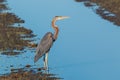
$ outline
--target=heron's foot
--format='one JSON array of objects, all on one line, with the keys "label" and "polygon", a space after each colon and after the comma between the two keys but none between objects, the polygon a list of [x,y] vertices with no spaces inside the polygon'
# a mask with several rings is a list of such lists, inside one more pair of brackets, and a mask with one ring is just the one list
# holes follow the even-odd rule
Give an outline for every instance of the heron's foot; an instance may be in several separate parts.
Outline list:
[{"label": "heron's foot", "polygon": [[49,72],[49,71],[48,67],[43,67],[43,69],[47,75]]},{"label": "heron's foot", "polygon": [[48,70],[48,67],[43,67],[44,70]]},{"label": "heron's foot", "polygon": [[44,63],[44,68],[43,66],[44,70],[48,70],[48,67],[46,63]]}]

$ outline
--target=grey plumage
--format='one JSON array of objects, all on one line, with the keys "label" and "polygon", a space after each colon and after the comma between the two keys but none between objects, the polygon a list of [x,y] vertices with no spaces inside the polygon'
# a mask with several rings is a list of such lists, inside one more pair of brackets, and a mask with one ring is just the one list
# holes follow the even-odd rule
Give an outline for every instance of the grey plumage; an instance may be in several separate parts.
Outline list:
[{"label": "grey plumage", "polygon": [[41,41],[38,45],[36,50],[36,54],[34,58],[34,62],[37,62],[39,59],[40,58],[43,56],[44,56],[43,60],[44,62],[44,66],[45,70],[48,70],[48,53],[50,49],[53,44],[53,42],[57,39],[59,31],[59,29],[57,25],[55,25],[56,21],[58,20],[62,20],[70,17],[66,16],[55,16],[52,21],[52,27],[54,30],[55,31],[53,35],[51,32],[46,33],[44,37],[43,37]]},{"label": "grey plumage", "polygon": [[51,32],[47,32],[44,36],[41,41],[38,45],[36,49],[36,54],[34,60],[34,62],[37,62],[39,59],[40,58],[48,52],[53,44],[53,42],[56,40],[53,38],[53,34]]}]

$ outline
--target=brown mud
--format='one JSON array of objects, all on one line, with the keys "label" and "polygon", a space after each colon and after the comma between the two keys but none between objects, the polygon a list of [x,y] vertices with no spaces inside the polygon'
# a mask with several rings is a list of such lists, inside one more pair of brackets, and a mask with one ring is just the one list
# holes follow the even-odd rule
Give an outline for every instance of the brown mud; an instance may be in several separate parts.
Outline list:
[{"label": "brown mud", "polygon": [[16,55],[20,53],[26,48],[34,48],[38,45],[35,43],[34,44],[35,39],[34,39],[36,36],[33,32],[32,30],[25,28],[22,24],[26,22],[13,13],[9,12],[10,8],[7,5],[6,0],[0,0],[0,50],[2,53],[0,54],[11,55]]},{"label": "brown mud", "polygon": [[[90,7],[95,10],[93,11],[102,17],[102,18],[109,21],[118,26],[120,26],[120,0],[74,0],[77,2],[83,2],[86,7]],[[98,6],[98,8],[93,8],[97,6]]]},{"label": "brown mud", "polygon": [[[0,50],[1,56],[2,58],[3,54],[6,55],[10,55],[9,57],[13,56],[11,55],[16,55],[26,52],[28,50],[32,50],[34,51],[37,45],[37,43],[35,43],[36,39],[35,36],[36,38],[36,36],[31,29],[25,28],[22,24],[26,22],[23,20],[15,14],[8,11],[11,9],[8,7],[7,2],[6,0],[0,0]],[[33,66],[32,66],[28,64],[28,65],[24,66],[26,67],[20,68],[14,68],[14,66],[12,65],[10,65],[10,68],[6,66],[10,71],[9,73],[5,74],[1,74],[0,76],[0,80],[59,80],[62,78],[57,77],[57,75],[50,73],[46,73],[44,69],[42,68],[33,68]]]},{"label": "brown mud", "polygon": [[23,68],[20,68],[16,69],[12,68],[14,69],[11,69],[11,73],[1,75],[0,78],[0,80],[61,80],[62,78],[57,77],[57,75],[51,73],[47,73],[43,71],[45,70],[42,68],[31,68],[31,65],[27,65]]}]

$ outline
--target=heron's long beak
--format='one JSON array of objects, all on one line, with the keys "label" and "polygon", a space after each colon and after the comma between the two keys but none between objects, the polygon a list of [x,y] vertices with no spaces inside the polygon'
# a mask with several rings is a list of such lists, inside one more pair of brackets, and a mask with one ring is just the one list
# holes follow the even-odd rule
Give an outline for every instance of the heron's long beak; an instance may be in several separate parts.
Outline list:
[{"label": "heron's long beak", "polygon": [[71,18],[69,16],[62,16],[62,20],[63,19]]}]

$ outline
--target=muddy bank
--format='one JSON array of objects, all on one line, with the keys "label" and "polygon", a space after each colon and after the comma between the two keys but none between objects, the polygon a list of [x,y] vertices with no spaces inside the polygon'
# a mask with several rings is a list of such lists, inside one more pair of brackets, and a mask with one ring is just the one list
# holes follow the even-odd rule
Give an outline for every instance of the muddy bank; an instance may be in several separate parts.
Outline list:
[{"label": "muddy bank", "polygon": [[90,9],[95,9],[93,11],[99,15],[104,19],[108,20],[114,24],[120,26],[120,5],[119,7],[120,3],[120,0],[108,0],[110,1],[106,0],[74,0],[77,2],[84,2],[85,6],[90,7],[92,8]]},{"label": "muddy bank", "polygon": [[26,48],[34,48],[38,45],[32,42],[35,41],[31,39],[34,37],[36,36],[31,32],[33,31],[30,30],[25,29],[27,28],[21,27],[9,27],[3,28],[5,27],[0,27],[0,50],[3,51],[2,54],[10,55],[14,55],[18,54],[24,50]]},{"label": "muddy bank", "polygon": [[11,73],[1,75],[0,78],[0,80],[60,80],[63,79],[54,74],[50,73],[48,73],[44,72],[44,69],[42,68],[31,68],[31,65],[26,65],[24,68],[14,69],[15,68],[11,69]]},{"label": "muddy bank", "polygon": [[34,48],[38,45],[37,44],[33,42],[36,40],[33,38],[37,36],[33,33],[33,31],[24,27],[23,24],[26,22],[15,14],[8,11],[10,10],[10,9],[7,4],[6,0],[0,0],[0,50],[2,54],[9,55],[16,55],[20,53],[26,48]]}]

